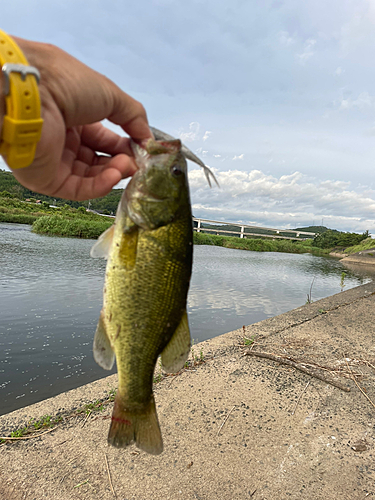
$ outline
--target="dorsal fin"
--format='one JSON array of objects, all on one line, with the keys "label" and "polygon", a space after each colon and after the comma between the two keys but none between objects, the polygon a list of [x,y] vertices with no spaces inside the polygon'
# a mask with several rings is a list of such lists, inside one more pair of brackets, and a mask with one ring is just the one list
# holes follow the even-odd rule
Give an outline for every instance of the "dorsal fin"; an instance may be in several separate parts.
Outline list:
[{"label": "dorsal fin", "polygon": [[[186,158],[194,162],[204,169],[204,172],[207,180],[210,187],[212,187],[211,182],[211,176],[219,188],[219,184],[215,176],[209,167],[204,164],[202,160],[201,160],[188,148],[183,144],[182,145],[181,151]],[[151,130],[156,140],[175,140],[175,138],[164,132],[159,130],[154,127],[150,127]]]}]

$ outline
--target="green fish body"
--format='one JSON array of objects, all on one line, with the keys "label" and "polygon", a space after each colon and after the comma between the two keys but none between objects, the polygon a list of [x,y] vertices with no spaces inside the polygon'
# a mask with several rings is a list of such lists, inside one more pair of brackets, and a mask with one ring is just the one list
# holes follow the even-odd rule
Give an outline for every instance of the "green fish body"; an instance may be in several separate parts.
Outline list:
[{"label": "green fish body", "polygon": [[105,279],[103,305],[94,341],[94,358],[103,368],[111,369],[116,358],[119,382],[108,439],[109,443],[117,447],[125,447],[134,442],[141,449],[149,453],[158,454],[164,449],[156,412],[152,388],[155,365],[159,354],[165,371],[175,373],[183,367],[190,350],[190,335],[186,311],[186,305],[192,265],[193,237],[192,221],[186,161],[181,151],[181,141],[157,141],[150,139],[145,146],[133,145],[138,169],[124,192],[118,208],[114,225],[101,236],[91,251],[92,257],[108,257]]}]

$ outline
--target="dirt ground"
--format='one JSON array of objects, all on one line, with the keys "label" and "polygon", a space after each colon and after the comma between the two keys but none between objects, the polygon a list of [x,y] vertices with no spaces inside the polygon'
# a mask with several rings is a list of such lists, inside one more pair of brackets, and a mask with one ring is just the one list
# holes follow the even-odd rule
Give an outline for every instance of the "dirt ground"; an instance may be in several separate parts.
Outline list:
[{"label": "dirt ground", "polygon": [[[227,334],[195,346],[195,354],[204,356],[204,363],[175,377],[165,378],[155,386],[155,398],[164,441],[164,452],[159,456],[150,456],[132,447],[122,450],[110,448],[106,441],[112,404],[99,414],[67,419],[49,434],[0,445],[0,498],[6,500],[96,500],[222,500],[266,499],[361,500],[375,498],[375,434],[374,427],[375,405],[375,348],[374,341],[375,284],[371,283],[305,306],[285,314]],[[47,414],[65,413],[81,404],[101,397],[116,385],[116,375],[1,417],[0,434],[5,436],[31,419]],[[300,365],[324,377],[325,381],[275,361],[246,354],[249,349],[290,358]],[[351,392],[337,388],[326,381],[338,381]],[[244,347],[244,337],[250,339],[254,336],[255,342]],[[359,389],[351,377],[355,378],[363,393]]]}]

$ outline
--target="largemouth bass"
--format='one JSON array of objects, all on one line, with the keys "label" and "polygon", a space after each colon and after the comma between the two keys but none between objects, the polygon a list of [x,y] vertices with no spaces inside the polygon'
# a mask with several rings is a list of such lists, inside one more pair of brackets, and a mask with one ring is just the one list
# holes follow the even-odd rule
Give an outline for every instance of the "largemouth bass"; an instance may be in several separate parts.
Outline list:
[{"label": "largemouth bass", "polygon": [[190,351],[190,335],[186,307],[192,264],[193,240],[192,217],[187,172],[187,163],[179,140],[158,141],[151,139],[141,145],[131,142],[138,168],[123,194],[118,208],[114,225],[103,233],[90,252],[92,257],[104,257],[108,259],[106,270],[102,309],[94,340],[94,357],[98,364],[106,369],[111,369],[116,357],[119,383],[107,442],[116,447],[125,447],[134,442],[141,449],[152,454],[159,454],[164,449],[152,389],[154,369],[160,353],[163,369],[174,374],[183,367]]}]

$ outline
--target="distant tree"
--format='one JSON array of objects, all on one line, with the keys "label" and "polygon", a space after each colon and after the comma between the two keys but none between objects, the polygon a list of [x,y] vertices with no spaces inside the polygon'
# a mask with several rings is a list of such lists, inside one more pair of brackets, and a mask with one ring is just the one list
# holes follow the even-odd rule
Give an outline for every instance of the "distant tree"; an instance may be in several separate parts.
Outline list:
[{"label": "distant tree", "polygon": [[328,230],[323,233],[315,237],[313,241],[314,246],[321,248],[329,248],[340,247],[344,248],[356,245],[368,237],[369,233],[370,232],[366,231],[362,234],[346,232],[342,232],[335,230]]},{"label": "distant tree", "polygon": [[5,191],[0,192],[0,197],[7,198],[13,198],[16,196],[14,195],[9,192],[4,190]]}]

